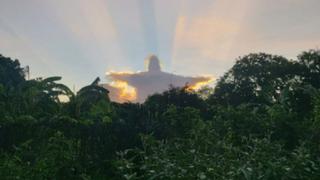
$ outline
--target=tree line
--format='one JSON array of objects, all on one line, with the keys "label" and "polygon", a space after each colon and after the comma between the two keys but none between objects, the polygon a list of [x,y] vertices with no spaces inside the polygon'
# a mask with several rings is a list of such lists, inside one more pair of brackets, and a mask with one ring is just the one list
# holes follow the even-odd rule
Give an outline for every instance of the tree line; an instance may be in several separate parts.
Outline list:
[{"label": "tree line", "polygon": [[[215,88],[205,87],[195,92],[186,87],[169,87],[167,91],[149,96],[144,103],[121,103],[111,102],[108,96],[108,90],[99,86],[99,79],[73,93],[66,85],[59,83],[60,77],[39,78],[26,80],[24,70],[20,65],[19,61],[0,55],[0,179],[178,179],[244,179],[248,180],[263,179],[320,179],[320,50],[310,50],[302,52],[294,61],[281,56],[263,53],[253,53],[238,58],[232,68],[225,73],[217,82]],[[68,101],[61,101],[61,96],[67,97]]]}]

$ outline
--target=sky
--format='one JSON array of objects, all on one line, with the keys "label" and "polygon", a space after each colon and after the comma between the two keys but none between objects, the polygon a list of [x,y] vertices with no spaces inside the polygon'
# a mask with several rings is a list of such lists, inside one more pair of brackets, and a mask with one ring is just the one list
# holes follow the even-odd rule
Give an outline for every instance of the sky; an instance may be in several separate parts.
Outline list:
[{"label": "sky", "polygon": [[160,59],[164,70],[168,72],[187,76],[208,75],[218,78],[232,66],[237,57],[256,52],[263,52],[281,55],[294,59],[299,53],[305,50],[318,48],[320,44],[320,0],[172,0],[0,0],[0,54],[20,60],[22,66],[30,65],[31,78],[40,77],[46,77],[58,75],[63,77],[62,82],[77,89],[92,82],[98,75],[104,83],[106,71],[143,71],[145,67],[145,58],[151,54],[156,54]]}]

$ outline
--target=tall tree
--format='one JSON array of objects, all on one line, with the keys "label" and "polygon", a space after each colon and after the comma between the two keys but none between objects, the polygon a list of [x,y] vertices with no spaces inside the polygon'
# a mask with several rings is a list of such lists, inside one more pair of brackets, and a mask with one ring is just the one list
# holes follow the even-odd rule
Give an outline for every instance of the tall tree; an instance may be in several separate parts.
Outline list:
[{"label": "tall tree", "polygon": [[242,103],[258,103],[269,104],[278,100],[282,88],[286,86],[290,79],[294,78],[297,70],[297,64],[281,56],[273,55],[262,53],[250,54],[240,58],[236,62],[236,63],[217,83],[214,94],[209,98],[212,100],[231,105],[238,105]]}]

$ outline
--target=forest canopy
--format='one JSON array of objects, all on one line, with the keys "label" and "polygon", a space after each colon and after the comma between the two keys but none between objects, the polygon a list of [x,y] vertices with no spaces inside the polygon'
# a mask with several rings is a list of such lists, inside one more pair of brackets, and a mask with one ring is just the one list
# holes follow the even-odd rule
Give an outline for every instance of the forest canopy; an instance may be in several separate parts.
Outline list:
[{"label": "forest canopy", "polygon": [[[320,179],[320,50],[311,50],[300,53],[294,61],[282,56],[263,53],[253,53],[238,58],[232,68],[219,78],[214,88],[205,87],[195,92],[187,87],[168,87],[167,91],[149,96],[144,103],[121,103],[111,102],[108,96],[108,90],[99,85],[99,78],[74,93],[65,85],[58,82],[62,77],[39,78],[27,80],[19,61],[0,55],[0,179],[178,179],[244,179],[248,180],[259,179]],[[60,101],[61,96],[68,97],[68,102]]]}]

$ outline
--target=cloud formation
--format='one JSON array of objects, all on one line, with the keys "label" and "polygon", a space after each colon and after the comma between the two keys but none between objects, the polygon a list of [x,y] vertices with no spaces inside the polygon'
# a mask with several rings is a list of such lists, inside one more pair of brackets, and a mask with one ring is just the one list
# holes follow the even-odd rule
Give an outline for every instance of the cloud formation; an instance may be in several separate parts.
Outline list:
[{"label": "cloud formation", "polygon": [[177,75],[171,73],[163,72],[161,69],[159,60],[156,56],[152,55],[147,58],[148,66],[147,71],[143,72],[134,73],[130,72],[111,72],[107,74],[107,78],[111,79],[112,82],[108,84],[103,84],[101,85],[110,91],[110,96],[111,100],[119,102],[129,101],[138,102],[142,102],[150,95],[156,93],[160,93],[168,89],[171,85],[175,87],[183,87],[187,85],[192,89],[200,88],[203,84],[204,85],[208,83],[213,79],[210,77],[199,76],[197,77],[189,77]]}]

